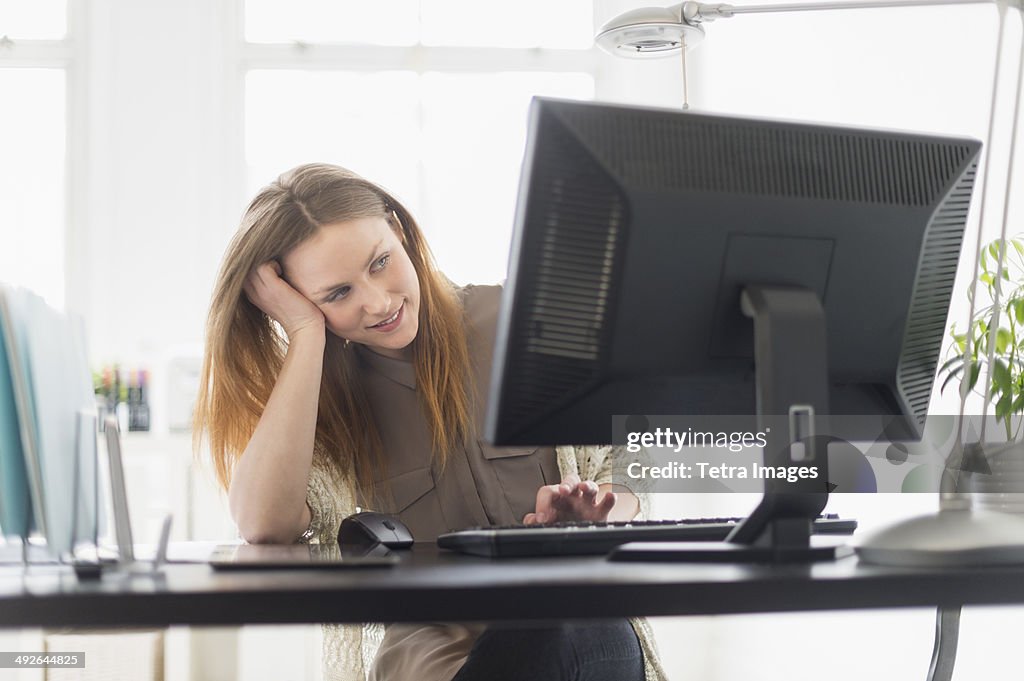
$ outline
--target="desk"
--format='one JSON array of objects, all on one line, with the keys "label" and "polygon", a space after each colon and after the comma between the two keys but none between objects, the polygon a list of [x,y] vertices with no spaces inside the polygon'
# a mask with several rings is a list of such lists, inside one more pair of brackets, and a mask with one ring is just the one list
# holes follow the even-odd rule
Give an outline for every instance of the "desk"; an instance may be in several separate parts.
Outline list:
[{"label": "desk", "polygon": [[1024,567],[977,568],[945,570],[866,566],[851,558],[828,564],[785,566],[690,565],[655,563],[610,563],[599,557],[493,560],[446,553],[429,544],[417,544],[395,567],[331,571],[215,572],[206,565],[169,564],[158,577],[109,575],[96,582],[79,582],[68,567],[42,566],[0,568],[0,627],[97,627],[387,621],[426,621],[521,620],[643,616],[725,614],[931,606],[947,608],[977,604],[1024,603]]}]

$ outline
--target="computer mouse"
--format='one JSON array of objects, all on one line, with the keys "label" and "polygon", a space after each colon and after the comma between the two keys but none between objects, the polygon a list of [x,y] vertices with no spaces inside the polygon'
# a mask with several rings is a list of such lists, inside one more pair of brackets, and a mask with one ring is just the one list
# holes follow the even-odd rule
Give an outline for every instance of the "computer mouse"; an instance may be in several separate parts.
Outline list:
[{"label": "computer mouse", "polygon": [[338,531],[338,542],[341,547],[352,546],[367,546],[380,543],[390,548],[408,548],[413,544],[414,539],[409,529],[396,517],[382,513],[367,511],[348,516],[343,520]]}]

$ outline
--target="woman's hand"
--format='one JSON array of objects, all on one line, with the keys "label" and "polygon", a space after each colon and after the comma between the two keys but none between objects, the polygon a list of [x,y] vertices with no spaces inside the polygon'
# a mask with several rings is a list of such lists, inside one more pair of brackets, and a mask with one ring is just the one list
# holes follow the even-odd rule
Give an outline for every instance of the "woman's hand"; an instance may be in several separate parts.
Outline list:
[{"label": "woman's hand", "polygon": [[271,318],[281,324],[290,339],[304,329],[319,329],[322,333],[325,328],[325,317],[320,309],[282,278],[282,268],[276,260],[261,264],[250,273],[244,286],[245,294],[250,301]]},{"label": "woman's hand", "polygon": [[535,512],[527,514],[523,520],[523,524],[531,524],[576,521],[585,521],[596,522],[605,521],[616,502],[616,493],[608,492],[598,499],[599,487],[594,481],[581,481],[578,475],[570,473],[560,484],[541,487],[537,494]]}]

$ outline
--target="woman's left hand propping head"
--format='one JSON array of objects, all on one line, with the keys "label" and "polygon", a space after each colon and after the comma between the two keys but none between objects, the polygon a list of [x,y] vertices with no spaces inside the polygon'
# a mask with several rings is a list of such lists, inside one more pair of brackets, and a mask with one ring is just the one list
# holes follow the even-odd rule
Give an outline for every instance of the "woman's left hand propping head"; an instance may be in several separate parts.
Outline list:
[{"label": "woman's left hand propping head", "polygon": [[609,492],[599,497],[599,486],[591,480],[583,481],[575,474],[568,474],[560,484],[543,486],[537,492],[535,512],[526,514],[523,520],[523,524],[531,524],[578,521],[600,522],[607,520],[609,513],[615,504],[615,493]]}]

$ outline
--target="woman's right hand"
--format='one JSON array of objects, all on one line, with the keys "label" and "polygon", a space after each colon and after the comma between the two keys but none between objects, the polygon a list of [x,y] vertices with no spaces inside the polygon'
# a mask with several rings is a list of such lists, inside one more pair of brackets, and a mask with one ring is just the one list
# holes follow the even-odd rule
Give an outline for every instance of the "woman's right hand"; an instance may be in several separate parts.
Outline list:
[{"label": "woman's right hand", "polygon": [[245,294],[250,301],[271,318],[281,324],[290,339],[305,329],[319,329],[322,333],[325,328],[325,317],[319,308],[282,278],[282,270],[280,264],[275,260],[258,265],[249,275],[244,286]]}]

